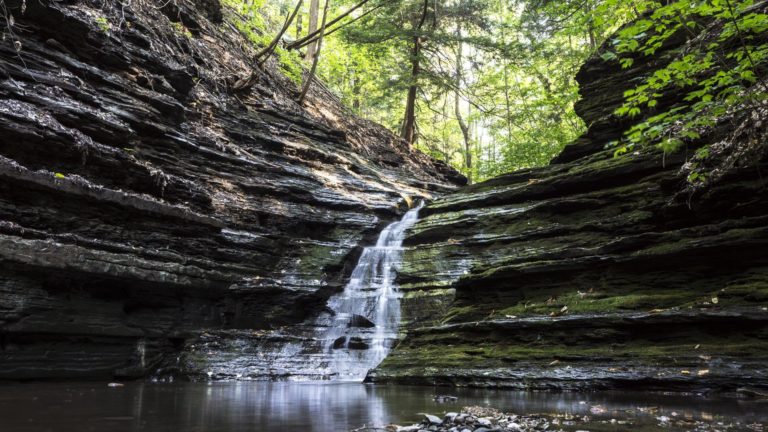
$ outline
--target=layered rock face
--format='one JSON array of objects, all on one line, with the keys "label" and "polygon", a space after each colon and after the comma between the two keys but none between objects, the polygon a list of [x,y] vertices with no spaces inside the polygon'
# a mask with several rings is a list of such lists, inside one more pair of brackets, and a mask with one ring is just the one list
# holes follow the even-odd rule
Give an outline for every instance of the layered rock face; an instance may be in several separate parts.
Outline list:
[{"label": "layered rock face", "polygon": [[304,107],[295,104],[296,85],[282,75],[273,59],[256,74],[256,84],[247,93],[231,90],[249,74],[253,48],[229,20],[216,1],[118,2],[96,0],[38,1],[5,0],[9,32],[0,49],[0,379],[143,376],[203,329],[257,329],[300,321],[319,310],[330,294],[339,290],[359,252],[359,243],[373,239],[381,228],[403,213],[412,197],[427,197],[450,190],[462,178],[445,166],[416,153],[380,127],[349,115],[320,84],[314,86]]},{"label": "layered rock face", "polygon": [[[729,118],[703,136],[698,145],[709,143],[736,148],[750,144],[756,149],[747,163],[733,164],[706,188],[689,188],[683,166],[692,151],[671,155],[646,150],[616,158],[604,145],[620,136],[631,124],[612,115],[632,83],[672,57],[683,41],[671,41],[652,62],[635,62],[635,68],[627,70],[593,57],[579,72],[582,98],[576,110],[590,127],[584,136],[568,147],[549,167],[512,173],[456,192],[431,203],[406,239],[405,266],[399,278],[406,293],[403,326],[408,335],[369,379],[374,381],[546,389],[633,387],[686,390],[768,386],[768,194],[760,168],[765,163],[768,132],[763,107]],[[671,90],[663,102],[669,106],[680,96]]]}]

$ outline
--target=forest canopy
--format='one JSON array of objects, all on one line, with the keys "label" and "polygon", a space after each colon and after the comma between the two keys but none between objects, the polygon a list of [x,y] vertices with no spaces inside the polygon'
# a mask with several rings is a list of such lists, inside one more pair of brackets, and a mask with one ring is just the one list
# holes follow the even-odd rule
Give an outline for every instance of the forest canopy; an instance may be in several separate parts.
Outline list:
[{"label": "forest canopy", "polygon": [[[757,8],[764,2],[749,0],[681,0],[677,1],[607,0],[225,0],[240,13],[240,26],[259,37],[252,38],[277,56],[286,73],[305,89],[314,72],[356,114],[383,124],[418,149],[457,168],[475,182],[513,170],[544,165],[587,128],[573,110],[578,94],[576,71],[593,54],[628,69],[654,55],[670,38],[682,36],[692,42],[671,62],[625,93],[625,104],[614,113],[618,117],[642,117],[624,138],[611,144],[616,157],[644,146],[673,152],[732,108],[750,101],[765,101],[765,89],[760,81],[768,53],[765,42],[768,20]],[[685,87],[688,93],[682,102],[661,110],[657,105],[667,86]],[[720,37],[698,41],[703,29],[718,23]],[[706,157],[706,147],[698,155]]]}]

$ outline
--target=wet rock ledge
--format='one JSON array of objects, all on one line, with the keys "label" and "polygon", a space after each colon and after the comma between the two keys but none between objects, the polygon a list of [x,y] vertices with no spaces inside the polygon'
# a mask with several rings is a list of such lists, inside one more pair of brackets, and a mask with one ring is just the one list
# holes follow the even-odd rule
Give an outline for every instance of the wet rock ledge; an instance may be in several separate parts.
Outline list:
[{"label": "wet rock ledge", "polygon": [[[666,155],[649,149],[615,158],[609,145],[634,123],[612,115],[631,84],[666,63],[685,45],[684,37],[665,46],[653,61],[635,62],[634,68],[625,70],[596,56],[585,64],[578,75],[582,98],[575,108],[590,128],[547,167],[523,170],[468,187],[431,202],[405,240],[405,265],[398,279],[405,294],[403,331],[407,335],[382,365],[368,376],[370,381],[535,389],[586,389],[625,387],[672,390],[734,390],[740,387],[768,387],[768,190],[765,175],[768,158],[768,128],[766,107],[755,107],[725,119],[682,152]],[[685,164],[698,145],[713,144],[713,164],[719,167],[704,187],[689,186]],[[670,89],[662,99],[667,108],[682,98],[678,89]]]},{"label": "wet rock ledge", "polygon": [[352,117],[321,84],[314,87],[305,106],[295,105],[296,85],[282,75],[273,60],[257,72],[255,85],[249,92],[235,92],[235,84],[249,75],[253,47],[234,27],[230,10],[222,9],[217,0],[179,0],[171,2],[92,0],[7,0],[3,3],[14,19],[13,31],[0,45],[0,379],[142,377],[206,329],[260,329],[303,320],[339,288],[360,245],[406,209],[405,198],[446,192],[463,179],[452,170],[413,151],[378,125]]}]

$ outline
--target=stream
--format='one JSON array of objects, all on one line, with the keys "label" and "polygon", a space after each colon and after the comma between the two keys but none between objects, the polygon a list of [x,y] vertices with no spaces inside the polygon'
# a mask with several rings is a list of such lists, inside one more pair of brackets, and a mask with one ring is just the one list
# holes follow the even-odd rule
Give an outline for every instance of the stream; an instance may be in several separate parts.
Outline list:
[{"label": "stream", "polygon": [[[718,430],[763,430],[747,424],[768,421],[768,403],[725,398],[624,392],[586,393],[558,393],[400,386],[380,386],[351,383],[250,382],[172,383],[127,383],[122,387],[110,387],[105,383],[25,383],[0,385],[0,430],[18,432],[154,431],[204,432],[263,431],[347,431],[365,426],[382,427],[390,423],[409,424],[420,420],[422,412],[440,415],[468,405],[492,406],[516,414],[553,414],[564,418],[590,416],[590,423],[580,422],[568,430],[660,430],[660,417],[689,422],[700,420],[712,425],[740,423],[741,428]],[[458,401],[439,404],[432,399],[436,394],[456,395]],[[665,425],[662,430],[679,430]],[[626,421],[611,423],[611,419]]]}]

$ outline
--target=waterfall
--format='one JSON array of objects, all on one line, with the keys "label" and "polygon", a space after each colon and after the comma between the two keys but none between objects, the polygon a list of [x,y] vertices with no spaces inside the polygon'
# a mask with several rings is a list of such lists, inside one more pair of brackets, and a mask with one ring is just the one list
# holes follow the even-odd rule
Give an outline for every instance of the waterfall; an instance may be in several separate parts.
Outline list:
[{"label": "waterfall", "polygon": [[[281,363],[295,379],[316,379],[350,381],[362,381],[369,370],[375,368],[386,356],[397,339],[400,319],[400,300],[402,296],[394,282],[402,257],[402,244],[406,230],[417,222],[419,210],[424,206],[421,202],[417,207],[408,211],[401,220],[388,225],[380,234],[375,246],[365,247],[343,291],[331,297],[328,301],[326,310],[311,327],[315,329],[311,337],[312,343],[305,343],[301,348],[292,342],[283,347],[279,356]],[[298,362],[300,370],[294,368]]]},{"label": "waterfall", "polygon": [[365,248],[343,292],[331,298],[328,303],[328,307],[335,315],[332,324],[319,339],[324,342],[324,351],[330,354],[329,371],[334,375],[334,379],[347,380],[362,380],[370,369],[375,368],[386,356],[397,338],[400,319],[400,300],[402,296],[395,283],[396,272],[401,263],[403,242],[405,231],[416,223],[419,211],[423,206],[422,202],[416,207],[408,211],[400,221],[391,224],[382,231],[375,246]]}]

